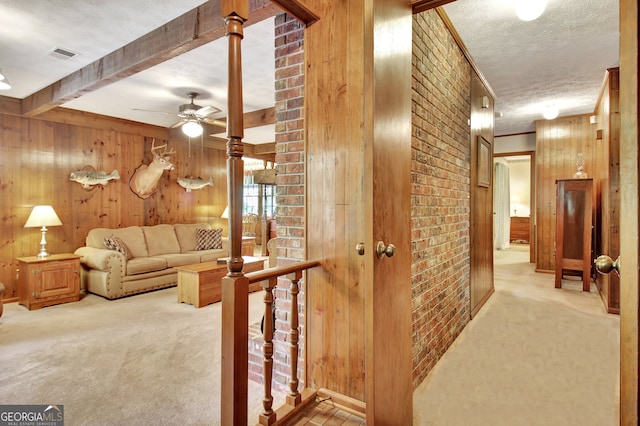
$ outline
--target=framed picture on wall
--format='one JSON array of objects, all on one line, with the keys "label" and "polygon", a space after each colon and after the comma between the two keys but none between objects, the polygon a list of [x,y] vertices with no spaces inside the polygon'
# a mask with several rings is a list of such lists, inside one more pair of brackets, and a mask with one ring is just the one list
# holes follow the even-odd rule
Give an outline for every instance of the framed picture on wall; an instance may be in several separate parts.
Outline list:
[{"label": "framed picture on wall", "polygon": [[491,144],[483,136],[478,136],[478,143],[477,150],[478,154],[477,175],[477,184],[481,187],[491,187],[492,171]]}]

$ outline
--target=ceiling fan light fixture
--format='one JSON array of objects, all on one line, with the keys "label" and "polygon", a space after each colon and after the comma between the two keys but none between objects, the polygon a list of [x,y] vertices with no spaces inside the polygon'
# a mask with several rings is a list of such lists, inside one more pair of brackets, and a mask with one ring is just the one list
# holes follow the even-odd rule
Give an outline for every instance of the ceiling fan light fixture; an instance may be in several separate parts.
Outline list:
[{"label": "ceiling fan light fixture", "polygon": [[516,4],[515,9],[517,15],[521,20],[526,21],[532,21],[536,19],[542,15],[546,8],[547,0],[516,0]]},{"label": "ceiling fan light fixture", "polygon": [[201,125],[195,120],[189,120],[182,126],[182,130],[184,134],[190,137],[195,137],[199,136],[203,133],[203,129]]}]

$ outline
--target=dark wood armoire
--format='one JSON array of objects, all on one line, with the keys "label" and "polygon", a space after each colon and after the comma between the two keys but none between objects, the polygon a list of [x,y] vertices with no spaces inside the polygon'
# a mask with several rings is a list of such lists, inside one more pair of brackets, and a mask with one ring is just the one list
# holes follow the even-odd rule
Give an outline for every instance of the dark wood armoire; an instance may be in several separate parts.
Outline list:
[{"label": "dark wood armoire", "polygon": [[593,206],[593,179],[563,179],[556,181],[557,188],[556,199],[556,239],[555,274],[555,288],[561,288],[563,275],[582,276],[583,291],[590,291],[590,283],[593,257],[592,248],[593,221],[594,217]]}]

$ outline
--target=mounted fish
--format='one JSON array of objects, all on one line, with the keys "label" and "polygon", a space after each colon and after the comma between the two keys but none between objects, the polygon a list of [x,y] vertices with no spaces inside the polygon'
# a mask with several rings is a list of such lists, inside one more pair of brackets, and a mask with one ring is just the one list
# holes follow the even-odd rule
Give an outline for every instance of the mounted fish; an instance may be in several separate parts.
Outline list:
[{"label": "mounted fish", "polygon": [[204,188],[205,186],[209,186],[213,187],[213,179],[211,176],[207,181],[199,177],[197,178],[178,178],[177,183],[182,187],[186,189],[186,192],[190,192],[195,189],[195,190]]},{"label": "mounted fish", "polygon": [[70,180],[81,184],[84,189],[92,189],[96,185],[106,185],[111,180],[116,180],[120,179],[119,171],[113,170],[109,175],[104,171],[96,171],[90,166],[82,170],[71,172],[70,176]]}]

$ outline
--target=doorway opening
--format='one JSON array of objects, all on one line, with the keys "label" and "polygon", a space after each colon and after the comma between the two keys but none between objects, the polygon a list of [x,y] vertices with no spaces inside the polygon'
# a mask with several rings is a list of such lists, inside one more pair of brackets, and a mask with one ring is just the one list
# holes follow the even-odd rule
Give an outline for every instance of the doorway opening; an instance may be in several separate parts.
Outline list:
[{"label": "doorway opening", "polygon": [[535,252],[535,169],[534,152],[528,151],[526,152],[517,152],[494,154],[494,204],[493,208],[494,216],[494,248],[498,250],[507,249],[515,249],[529,252],[529,262],[535,262],[534,256]]}]

